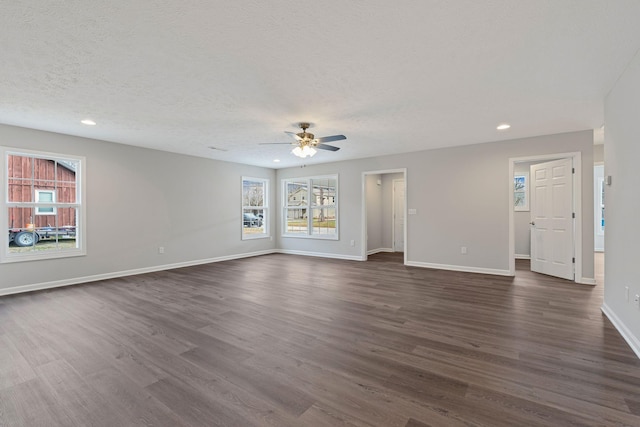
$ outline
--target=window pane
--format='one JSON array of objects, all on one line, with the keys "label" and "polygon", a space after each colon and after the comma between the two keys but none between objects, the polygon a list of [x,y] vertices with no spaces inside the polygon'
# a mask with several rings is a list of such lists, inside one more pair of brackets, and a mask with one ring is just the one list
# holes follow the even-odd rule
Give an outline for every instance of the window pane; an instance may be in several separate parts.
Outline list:
[{"label": "window pane", "polygon": [[76,198],[76,182],[58,182],[56,192],[57,196],[55,200],[59,203],[76,203],[77,199]]},{"label": "window pane", "polygon": [[243,209],[243,235],[247,236],[248,235],[264,234],[266,232],[265,225],[265,209]]},{"label": "window pane", "polygon": [[312,182],[313,195],[312,202],[315,205],[335,205],[336,183],[336,179],[325,178],[327,179],[313,179]]},{"label": "window pane", "polygon": [[287,216],[286,221],[286,233],[298,233],[307,234],[308,230],[307,213],[307,209],[297,208],[292,209],[286,209]]},{"label": "window pane", "polygon": [[9,227],[10,229],[17,228],[27,228],[29,224],[33,224],[33,210],[30,208],[24,208],[12,207],[8,209],[8,215]]},{"label": "window pane", "polygon": [[64,182],[73,183],[75,184],[76,180],[76,174],[79,168],[79,162],[72,160],[63,160],[57,160],[57,179],[58,183]]},{"label": "window pane", "polygon": [[287,182],[287,206],[302,206],[307,205],[308,201],[307,190],[307,183],[306,179],[301,181],[293,181]]},{"label": "window pane", "polygon": [[30,156],[8,155],[8,177],[11,178],[28,179],[28,180],[32,179],[32,174],[33,160]]},{"label": "window pane", "polygon": [[[76,239],[77,231],[77,208],[61,208],[57,207],[55,215],[37,215],[34,223],[26,223],[20,226],[17,222],[17,218],[33,218],[31,208],[9,208],[10,225],[9,230],[9,253],[42,252],[58,251],[77,248],[78,244]],[[11,222],[13,216],[13,227]]]},{"label": "window pane", "polygon": [[336,218],[335,214],[336,212],[335,208],[317,208],[313,210],[313,228],[312,235],[331,235],[336,234]]},{"label": "window pane", "polygon": [[32,180],[27,180],[12,178],[8,179],[8,202],[33,202],[33,195]]},{"label": "window pane", "polygon": [[36,190],[37,198],[36,196],[36,201],[38,202],[49,203],[53,203],[54,201],[54,195],[53,190]]},{"label": "window pane", "polygon": [[77,180],[76,171],[79,169],[77,161],[63,160],[58,161],[56,176],[58,177],[56,183],[57,197],[56,202],[63,203],[76,203],[77,199]]},{"label": "window pane", "polygon": [[[46,236],[53,241],[57,241],[56,249],[60,250],[69,249],[74,249],[79,247],[79,243],[77,240],[77,226],[78,212],[76,208],[63,208],[57,207],[57,229],[54,222],[54,228],[49,230],[49,233],[53,233],[55,234]],[[46,230],[40,230],[43,232]]]},{"label": "window pane", "polygon": [[21,208],[13,207],[8,209],[8,213],[7,217],[9,222],[8,226],[9,234],[9,253],[20,252],[27,252],[33,250],[35,244],[37,240],[37,236],[35,233],[35,226],[33,222],[33,210],[30,208]]},{"label": "window pane", "polygon": [[265,185],[264,182],[258,181],[243,181],[243,206],[264,206]]},{"label": "window pane", "polygon": [[33,182],[32,175],[32,167],[33,161],[31,157],[11,155],[8,155],[8,190],[9,188],[8,199],[9,202],[33,202],[33,190],[32,186]]}]

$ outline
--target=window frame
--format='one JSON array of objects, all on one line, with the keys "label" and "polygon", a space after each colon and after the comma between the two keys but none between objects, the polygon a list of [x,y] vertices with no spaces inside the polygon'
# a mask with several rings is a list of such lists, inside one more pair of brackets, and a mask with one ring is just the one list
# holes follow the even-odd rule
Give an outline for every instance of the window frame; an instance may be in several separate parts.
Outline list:
[{"label": "window frame", "polygon": [[[241,213],[240,217],[241,233],[241,240],[248,240],[271,238],[269,223],[270,223],[269,200],[269,186],[270,180],[267,178],[261,178],[242,176],[241,179]],[[245,182],[258,182],[263,184],[263,204],[260,206],[256,206],[244,205],[244,192]],[[264,233],[250,233],[252,234],[245,233],[244,218],[245,210],[252,210],[262,210],[263,212],[262,224],[264,228]]]},{"label": "window frame", "polygon": [[[339,240],[339,174],[331,174],[329,175],[318,175],[314,176],[285,178],[281,180],[282,196],[282,201],[281,213],[282,219],[281,223],[282,231],[281,236],[284,238],[296,238],[326,240]],[[335,181],[335,190],[334,203],[329,205],[315,205],[311,203],[313,188],[313,180],[331,179]],[[332,207],[335,212],[335,234],[313,234],[313,216],[312,211],[315,209],[331,209]],[[307,209],[307,229],[306,233],[296,233],[288,232],[288,211],[295,209]],[[288,205],[288,194],[287,187],[288,183],[306,181],[307,193],[306,204],[292,205]]]},{"label": "window frame", "polygon": [[[76,248],[24,252],[12,253],[9,250],[9,238],[8,227],[5,232],[0,230],[0,263],[7,263],[75,257],[86,255],[86,196],[85,189],[86,175],[85,171],[86,165],[86,158],[81,156],[9,147],[0,145],[0,224],[9,225],[8,213],[11,207],[33,209],[34,215],[38,215],[38,207],[54,207],[54,212],[41,213],[40,215],[57,215],[59,209],[76,209],[75,231]],[[71,161],[78,166],[75,171],[75,202],[71,203],[57,202],[56,191],[52,189],[54,202],[41,203],[36,200],[29,202],[15,202],[9,201],[9,155],[28,157],[54,161],[62,165]],[[34,183],[34,200],[36,196],[35,181]]]}]

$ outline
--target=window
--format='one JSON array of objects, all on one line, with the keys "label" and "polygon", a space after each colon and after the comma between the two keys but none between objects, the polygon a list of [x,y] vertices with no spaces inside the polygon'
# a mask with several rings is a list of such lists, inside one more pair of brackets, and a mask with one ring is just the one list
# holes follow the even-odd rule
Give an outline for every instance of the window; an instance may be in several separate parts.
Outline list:
[{"label": "window", "polygon": [[529,172],[523,172],[515,174],[514,179],[514,211],[529,211],[529,188],[528,190],[529,182]]},{"label": "window", "polygon": [[269,237],[268,230],[268,180],[256,178],[247,178],[243,177],[242,182],[242,240],[247,239]]},{"label": "window", "polygon": [[84,158],[71,156],[11,149],[0,147],[2,155],[2,184],[0,196],[0,220],[7,225],[7,232],[3,232],[0,253],[0,261],[8,262],[85,255],[84,246],[84,208],[82,189]]},{"label": "window", "polygon": [[51,206],[47,207],[43,207],[42,204],[47,203],[55,204],[55,194],[54,190],[40,190],[36,189],[35,192],[36,196],[35,201],[40,205],[36,207],[36,215],[56,215],[55,207]]},{"label": "window", "polygon": [[306,237],[326,239],[338,239],[337,182],[337,175],[322,177],[298,178],[283,181],[283,237]]}]

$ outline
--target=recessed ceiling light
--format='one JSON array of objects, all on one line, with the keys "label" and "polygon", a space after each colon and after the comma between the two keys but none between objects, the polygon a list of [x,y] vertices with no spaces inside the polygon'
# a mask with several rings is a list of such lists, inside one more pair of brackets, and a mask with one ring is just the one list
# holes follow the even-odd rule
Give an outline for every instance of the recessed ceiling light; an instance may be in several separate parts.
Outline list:
[{"label": "recessed ceiling light", "polygon": [[85,119],[81,120],[81,123],[85,125],[94,126],[96,125],[96,122],[90,119]]},{"label": "recessed ceiling light", "polygon": [[274,159],[273,162],[278,163],[280,162],[280,159]]},{"label": "recessed ceiling light", "polygon": [[508,125],[510,124],[504,123],[497,126],[497,130],[505,130],[510,128],[512,126]]}]

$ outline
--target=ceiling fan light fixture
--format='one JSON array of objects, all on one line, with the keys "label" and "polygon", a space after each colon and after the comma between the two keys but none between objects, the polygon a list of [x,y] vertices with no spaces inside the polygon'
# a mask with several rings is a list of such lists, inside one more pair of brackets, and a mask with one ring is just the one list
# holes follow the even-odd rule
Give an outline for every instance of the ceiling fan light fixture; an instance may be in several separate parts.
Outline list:
[{"label": "ceiling fan light fixture", "polygon": [[292,150],[292,154],[296,156],[301,158],[312,157],[316,154],[317,150],[314,148],[308,145],[303,145],[305,146],[297,146]]}]

